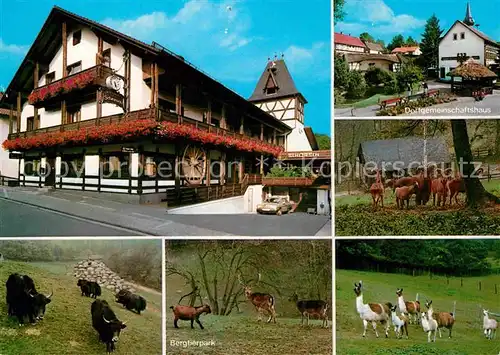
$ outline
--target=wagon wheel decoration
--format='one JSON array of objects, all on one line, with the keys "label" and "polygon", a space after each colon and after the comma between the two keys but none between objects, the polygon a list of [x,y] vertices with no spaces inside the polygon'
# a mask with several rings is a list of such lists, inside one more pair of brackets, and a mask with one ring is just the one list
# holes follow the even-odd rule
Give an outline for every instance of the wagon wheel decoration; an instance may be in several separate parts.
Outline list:
[{"label": "wagon wheel decoration", "polygon": [[207,156],[205,151],[199,147],[191,146],[187,146],[185,149],[182,160],[182,168],[183,176],[186,181],[189,185],[199,185],[205,176]]}]

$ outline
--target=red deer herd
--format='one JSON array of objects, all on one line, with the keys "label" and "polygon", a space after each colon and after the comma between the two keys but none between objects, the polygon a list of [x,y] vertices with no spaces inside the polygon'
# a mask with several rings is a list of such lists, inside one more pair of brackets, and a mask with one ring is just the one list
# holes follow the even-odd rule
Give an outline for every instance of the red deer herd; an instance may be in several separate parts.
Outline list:
[{"label": "red deer herd", "polygon": [[[390,320],[394,327],[394,330],[397,338],[401,338],[404,331],[408,339],[408,325],[412,323],[422,326],[423,331],[427,333],[429,342],[436,340],[436,333],[438,332],[441,339],[441,328],[445,328],[449,330],[449,338],[452,338],[452,330],[455,323],[456,309],[456,302],[454,302],[453,312],[434,312],[432,304],[432,300],[426,301],[425,305],[428,311],[421,312],[420,302],[418,300],[418,293],[415,301],[405,301],[403,295],[403,289],[399,287],[396,291],[397,299],[397,304],[393,306],[391,302],[369,303],[364,303],[363,298],[363,284],[360,280],[359,283],[354,283],[354,292],[356,296],[356,310],[363,322],[363,337],[367,336],[366,335],[368,324],[371,323],[376,336],[378,339],[377,324],[380,323],[384,328],[385,336],[389,337]],[[496,322],[487,322],[487,311],[485,311],[484,329],[486,337],[490,337],[492,332],[488,329],[496,328]],[[398,309],[400,314],[396,314]]]},{"label": "red deer herd", "polygon": [[[262,321],[262,314],[268,314],[267,324],[271,322],[276,323],[276,309],[275,311],[276,300],[274,296],[268,293],[254,292],[248,282],[244,282],[239,274],[238,280],[242,288],[243,293],[246,298],[256,309],[258,316],[258,321]],[[307,320],[307,326],[309,326],[309,321],[310,317],[316,317],[322,321],[322,327],[328,328],[328,312],[329,306],[328,302],[321,300],[299,300],[298,296],[295,292],[289,300],[295,302],[297,309],[301,315],[301,327],[305,317]],[[211,314],[211,307],[207,305],[196,307],[178,305],[170,307],[174,315],[174,327],[179,328],[177,324],[179,319],[191,321],[191,328],[195,329],[193,324],[196,320],[202,330],[204,328],[199,320],[200,315],[204,313]],[[257,281],[257,285],[262,277],[259,273]]]},{"label": "red deer herd", "polygon": [[429,167],[428,169],[418,168],[416,175],[390,179],[385,181],[381,175],[380,170],[376,170],[375,182],[371,184],[369,191],[372,198],[372,206],[375,211],[379,207],[384,208],[384,196],[386,188],[392,188],[396,201],[396,205],[398,209],[403,209],[406,203],[406,208],[409,209],[410,201],[413,195],[415,195],[415,205],[424,205],[428,203],[432,195],[432,200],[433,206],[440,206],[445,207],[447,203],[452,207],[454,199],[455,206],[459,204],[458,197],[459,193],[465,193],[465,183],[461,175],[457,174],[453,177],[451,173],[451,169],[441,170],[443,169]]}]

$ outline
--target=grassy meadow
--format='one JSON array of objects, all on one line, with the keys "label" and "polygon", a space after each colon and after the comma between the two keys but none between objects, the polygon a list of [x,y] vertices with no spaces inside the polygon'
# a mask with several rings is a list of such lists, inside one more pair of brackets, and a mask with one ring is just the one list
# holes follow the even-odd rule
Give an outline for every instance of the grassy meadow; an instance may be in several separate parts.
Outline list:
[{"label": "grassy meadow", "polygon": [[[232,313],[226,316],[210,314],[204,314],[199,318],[205,329],[201,330],[198,325],[194,323],[195,330],[190,328],[190,322],[179,320],[178,325],[180,329],[175,329],[173,323],[174,315],[169,307],[178,303],[180,297],[188,293],[190,289],[183,278],[177,275],[167,276],[166,290],[167,314],[166,320],[167,354],[220,355],[244,354],[251,355],[255,354],[278,355],[298,354],[331,355],[333,351],[332,338],[331,312],[329,318],[328,328],[321,328],[322,321],[311,318],[309,326],[300,326],[301,319],[294,302],[289,300],[293,289],[300,290],[300,285],[287,281],[297,277],[297,270],[276,263],[272,272],[281,275],[281,280],[290,288],[280,287],[277,291],[263,285],[254,289],[258,292],[270,292],[275,298],[276,319],[277,323],[266,323],[268,317],[264,317],[262,322],[257,322],[257,313],[253,305],[242,296],[240,298],[239,312],[235,309]],[[172,258],[183,263],[183,269],[195,268],[195,255],[188,252],[176,253]],[[181,342],[192,340],[214,341],[211,345],[199,347],[194,346],[182,347]],[[211,273],[209,264],[206,272]],[[187,304],[186,297],[181,304]],[[221,285],[220,296],[224,293]],[[208,304],[208,298],[203,301]],[[194,305],[200,305],[198,300]]]},{"label": "grassy meadow", "polygon": [[[0,342],[0,354],[9,355],[19,354],[28,355],[81,355],[106,354],[106,346],[98,340],[98,333],[92,328],[90,309],[93,299],[81,296],[80,290],[76,285],[77,280],[72,276],[72,263],[29,263],[5,261],[0,263]],[[128,311],[119,304],[115,303],[113,295],[109,290],[103,288],[103,294],[100,298],[108,302],[119,319],[127,323],[127,327],[122,331],[114,355],[149,354],[162,354],[161,319],[161,294],[154,292],[137,291],[149,302],[146,311],[138,315]],[[52,302],[48,304],[44,320],[35,325],[18,326],[17,318],[7,318],[7,307],[5,303],[5,283],[10,274],[15,272],[28,275],[34,279],[38,292],[46,294],[53,290]]]},{"label": "grassy meadow", "polygon": [[[378,355],[410,355],[425,354],[448,355],[497,355],[500,351],[500,337],[490,341],[484,337],[482,327],[482,307],[488,309],[492,312],[500,313],[500,294],[495,294],[495,284],[497,284],[500,292],[500,275],[464,278],[462,288],[460,278],[453,277],[449,278],[449,284],[445,277],[435,276],[413,276],[398,274],[390,274],[360,271],[336,270],[336,350],[339,355],[373,354]],[[380,336],[377,340],[370,323],[367,329],[366,339],[362,337],[363,323],[356,311],[354,283],[363,280],[363,303],[373,302],[380,303],[390,302],[395,305],[397,301],[396,288],[403,288],[405,300],[414,300],[417,292],[423,308],[426,299],[432,300],[435,312],[452,312],[453,302],[456,301],[456,322],[453,328],[452,339],[448,339],[448,330],[442,330],[442,339],[437,334],[436,343],[427,343],[427,335],[419,325],[408,325],[409,338],[396,339],[394,329],[390,327],[389,338],[385,338],[381,325],[376,326]],[[482,291],[478,289],[481,281]]]},{"label": "grassy meadow", "polygon": [[[458,207],[453,199],[453,206],[446,205],[445,207],[432,206],[432,197],[426,206],[415,206],[415,199],[410,200],[410,209],[399,210],[395,203],[395,195],[391,189],[386,189],[384,197],[384,209],[372,210],[372,196],[368,193],[335,197],[335,224],[336,234],[342,236],[391,235],[500,235],[500,206],[489,207],[476,211],[471,211],[465,208],[465,194],[460,194]],[[482,181],[486,189],[493,194],[500,195],[500,180]],[[370,223],[366,223],[366,216],[369,216]]]}]

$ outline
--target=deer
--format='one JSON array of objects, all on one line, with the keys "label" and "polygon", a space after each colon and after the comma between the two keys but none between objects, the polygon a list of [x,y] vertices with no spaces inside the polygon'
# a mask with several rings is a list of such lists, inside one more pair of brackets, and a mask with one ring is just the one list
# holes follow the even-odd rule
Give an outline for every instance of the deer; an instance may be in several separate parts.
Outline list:
[{"label": "deer", "polygon": [[177,324],[179,319],[184,320],[191,320],[191,328],[194,329],[194,325],[193,324],[195,320],[202,330],[204,328],[199,319],[200,315],[204,313],[210,314],[211,310],[210,306],[206,305],[195,307],[179,305],[174,306],[170,307],[174,314],[174,327],[179,328]]},{"label": "deer", "polygon": [[441,206],[441,201],[443,208],[446,204],[446,201],[448,189],[447,186],[448,178],[442,173],[440,169],[437,169],[437,176],[431,180],[431,192],[433,199],[433,206],[436,206],[436,197],[437,195],[437,207]]},{"label": "deer", "polygon": [[378,205],[380,203],[382,210],[384,207],[384,196],[385,188],[381,178],[380,172],[381,171],[377,170],[376,181],[371,185],[370,189],[370,193],[372,197],[373,203],[373,209],[376,210]]},{"label": "deer", "polygon": [[295,292],[294,295],[288,300],[295,302],[298,309],[301,314],[301,326],[303,325],[303,321],[307,316],[307,327],[309,324],[309,316],[314,315],[323,320],[322,327],[328,328],[328,317],[327,313],[328,309],[328,303],[322,300],[299,300],[298,296]]},{"label": "deer", "polygon": [[394,305],[390,310],[391,310],[391,318],[395,333],[397,338],[402,338],[403,334],[403,329],[406,333],[407,340],[409,338],[408,333],[408,323],[409,321],[407,317],[403,314],[402,313],[399,317],[396,312],[398,306]]},{"label": "deer", "polygon": [[496,334],[496,330],[498,326],[498,322],[494,319],[490,319],[489,316],[489,311],[483,309],[483,315],[484,313],[483,322],[484,335],[485,335],[487,339],[491,339],[490,340],[494,338]]},{"label": "deer", "polygon": [[[258,315],[258,321],[262,320],[261,314],[265,312],[269,313],[269,318],[266,322],[270,323],[272,319],[275,324],[276,322],[275,299],[272,295],[267,293],[253,292],[252,291],[251,287],[244,283],[241,278],[241,275],[238,275],[238,281],[242,286],[246,297],[255,307],[257,311]],[[260,282],[261,276],[259,272],[257,283]]]},{"label": "deer", "polygon": [[438,327],[439,337],[442,337],[440,328],[447,328],[449,331],[449,338],[452,338],[452,329],[455,322],[456,310],[456,302],[454,302],[453,312],[445,312],[433,313],[432,304],[432,300],[428,301],[427,300],[425,304],[429,312],[432,313],[432,317],[437,321]]},{"label": "deer", "polygon": [[364,330],[363,337],[365,337],[367,329],[368,322],[372,322],[372,326],[377,338],[379,337],[377,330],[377,322],[379,322],[383,325],[385,325],[385,335],[388,339],[389,322],[392,304],[388,302],[384,304],[380,303],[373,303],[363,304],[362,281],[359,281],[359,284],[355,283],[354,286],[355,286],[354,291],[356,295],[356,309],[360,317],[363,321]]},{"label": "deer", "polygon": [[403,294],[403,288],[398,288],[396,292],[398,298],[397,300],[400,312],[406,316],[408,316],[409,324],[413,323],[412,322],[412,315],[416,324],[419,324],[420,304],[418,300],[418,293],[415,301],[404,301]]},{"label": "deer", "polygon": [[396,203],[397,207],[403,209],[406,201],[407,209],[409,209],[409,202],[412,195],[417,193],[419,186],[418,182],[414,182],[411,186],[405,186],[399,187],[395,189],[396,199]]}]

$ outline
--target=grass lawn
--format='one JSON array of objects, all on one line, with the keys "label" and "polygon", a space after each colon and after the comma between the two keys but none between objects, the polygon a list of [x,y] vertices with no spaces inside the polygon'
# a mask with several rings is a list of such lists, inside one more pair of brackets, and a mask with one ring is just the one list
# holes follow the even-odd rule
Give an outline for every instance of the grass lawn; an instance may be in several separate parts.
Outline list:
[{"label": "grass lawn", "polygon": [[[81,296],[80,290],[76,285],[76,280],[72,275],[68,275],[71,269],[69,263],[27,263],[7,261],[0,263],[0,280],[3,286],[10,274],[15,272],[28,275],[33,278],[38,291],[44,293],[54,292],[51,303],[47,305],[47,310],[44,320],[35,325],[18,326],[17,318],[7,318],[7,308],[4,300],[6,290],[4,286],[0,287],[0,350],[0,354],[47,355],[63,354],[74,355],[80,355],[105,354],[105,345],[98,340],[98,334],[93,328],[91,322],[90,307],[93,299]],[[162,354],[161,317],[161,295],[140,291],[139,292],[148,302],[148,306],[145,312],[138,315],[128,311],[114,301],[114,295],[108,290],[103,287],[103,294],[100,298],[108,302],[119,319],[127,323],[127,328],[122,331],[114,354],[153,354]]]},{"label": "grass lawn", "polygon": [[350,107],[357,108],[362,108],[378,104],[379,100],[384,100],[400,96],[400,94],[389,95],[377,94],[370,97],[362,99],[363,100],[351,100],[347,99],[345,103],[338,105],[335,106],[335,108],[346,108]]},{"label": "grass lawn", "polygon": [[[490,341],[484,338],[482,327],[482,307],[486,308],[493,312],[500,313],[500,294],[494,294],[494,284],[500,284],[500,275],[467,278],[463,278],[463,287],[460,287],[460,278],[450,278],[448,285],[446,278],[435,276],[431,279],[427,276],[412,277],[407,275],[356,271],[336,270],[336,349],[338,355],[363,355],[367,354],[386,355],[415,355],[419,354],[454,355],[497,355],[500,351],[500,342],[498,338]],[[427,343],[427,336],[419,325],[408,325],[409,339],[396,339],[393,328],[390,329],[389,338],[385,338],[380,324],[376,327],[381,337],[377,340],[370,324],[366,338],[362,338],[363,324],[356,311],[354,288],[353,283],[363,280],[364,288],[364,303],[374,302],[381,303],[390,302],[397,303],[396,288],[403,288],[407,300],[414,300],[417,292],[423,307],[426,299],[432,300],[435,311],[452,312],[453,302],[456,301],[456,322],[453,328],[452,339],[448,339],[448,330],[442,331],[442,339],[437,334],[436,343]],[[478,288],[478,281],[482,281],[482,292]]]}]

